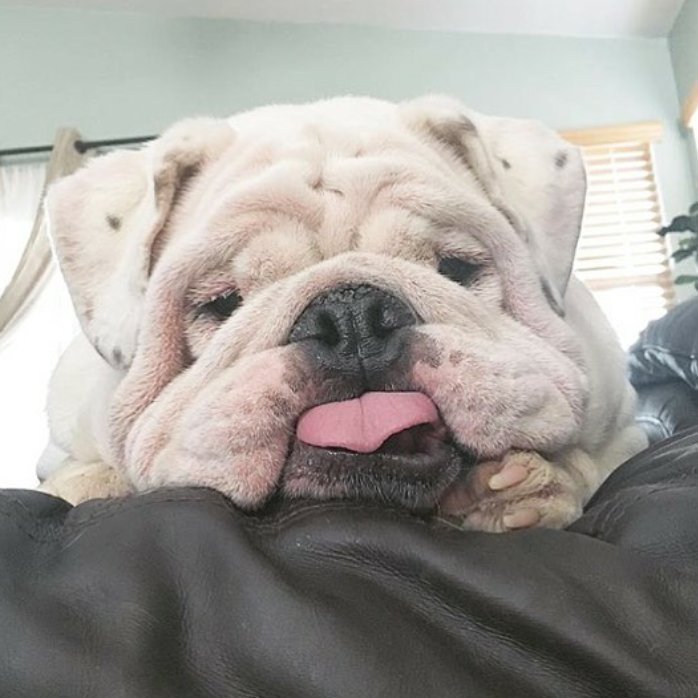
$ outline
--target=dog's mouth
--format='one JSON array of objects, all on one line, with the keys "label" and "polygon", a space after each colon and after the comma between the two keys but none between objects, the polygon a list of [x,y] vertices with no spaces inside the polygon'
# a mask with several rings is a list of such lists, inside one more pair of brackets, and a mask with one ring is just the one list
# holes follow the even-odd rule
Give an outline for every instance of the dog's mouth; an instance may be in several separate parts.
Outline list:
[{"label": "dog's mouth", "polygon": [[429,511],[435,508],[444,492],[464,469],[475,464],[475,456],[456,445],[433,402],[423,393],[370,392],[354,399],[315,407],[301,416],[296,429],[296,437],[282,477],[281,490],[287,496],[320,499],[348,498],[378,501],[421,511]]}]

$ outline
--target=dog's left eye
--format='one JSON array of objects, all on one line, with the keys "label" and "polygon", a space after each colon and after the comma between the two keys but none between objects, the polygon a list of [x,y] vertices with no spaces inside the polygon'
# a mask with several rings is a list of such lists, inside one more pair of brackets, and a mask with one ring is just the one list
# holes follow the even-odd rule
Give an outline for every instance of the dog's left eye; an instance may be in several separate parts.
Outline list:
[{"label": "dog's left eye", "polygon": [[200,309],[200,312],[219,320],[223,320],[229,318],[232,314],[242,303],[242,298],[237,291],[232,290],[204,304]]},{"label": "dog's left eye", "polygon": [[480,269],[479,265],[453,257],[447,257],[440,260],[438,268],[439,273],[453,281],[466,287],[474,281]]}]

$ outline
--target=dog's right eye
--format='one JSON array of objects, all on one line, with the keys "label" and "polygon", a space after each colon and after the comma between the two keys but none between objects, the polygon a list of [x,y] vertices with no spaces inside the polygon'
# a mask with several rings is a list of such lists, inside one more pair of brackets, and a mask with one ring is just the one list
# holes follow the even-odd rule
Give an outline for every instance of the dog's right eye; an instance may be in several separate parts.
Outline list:
[{"label": "dog's right eye", "polygon": [[467,286],[473,282],[481,268],[479,265],[454,257],[445,257],[440,260],[438,269],[439,273],[453,281],[462,285]]},{"label": "dog's right eye", "polygon": [[232,314],[242,303],[242,298],[237,291],[233,290],[217,297],[200,307],[200,314],[204,314],[209,316],[218,320],[223,320],[229,318]]}]

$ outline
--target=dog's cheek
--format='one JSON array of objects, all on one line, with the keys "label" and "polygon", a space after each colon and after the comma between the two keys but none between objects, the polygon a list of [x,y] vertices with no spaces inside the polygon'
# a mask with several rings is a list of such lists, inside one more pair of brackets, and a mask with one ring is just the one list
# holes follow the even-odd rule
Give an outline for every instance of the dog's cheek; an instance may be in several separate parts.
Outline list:
[{"label": "dog's cheek", "polygon": [[287,456],[296,420],[310,398],[299,385],[308,383],[288,374],[299,365],[288,348],[280,348],[242,359],[221,374],[196,397],[171,432],[172,436],[167,444],[154,458],[149,468],[141,473],[141,486],[149,487],[171,485],[205,486],[219,490],[241,506],[252,508],[259,506],[276,488]]},{"label": "dog's cheek", "polygon": [[550,366],[556,362],[553,351],[536,356],[536,346],[522,348],[513,340],[501,338],[497,340],[465,333],[457,328],[437,327],[420,329],[412,345],[412,380],[415,386],[433,398],[447,425],[460,445],[476,452],[480,457],[495,458],[512,448],[539,450],[554,450],[573,440],[579,428],[576,411],[577,404],[567,396],[578,390],[573,378],[567,376],[564,368]]},{"label": "dog's cheek", "polygon": [[[462,446],[474,451],[481,457],[492,457],[509,449],[510,443],[506,437],[508,409],[504,403],[507,397],[492,374],[492,367],[472,353],[472,337],[468,349],[455,348],[457,343],[443,342],[440,337],[428,337],[424,335],[413,347],[413,361],[412,378],[417,388],[425,392],[435,401],[444,420],[458,443]],[[463,347],[468,345],[467,338],[463,338]]]}]

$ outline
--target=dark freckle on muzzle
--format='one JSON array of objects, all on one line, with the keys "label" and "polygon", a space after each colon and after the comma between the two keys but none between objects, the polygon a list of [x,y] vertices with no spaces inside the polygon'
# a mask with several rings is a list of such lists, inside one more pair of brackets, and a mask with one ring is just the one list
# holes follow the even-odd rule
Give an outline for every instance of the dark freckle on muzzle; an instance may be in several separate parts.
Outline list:
[{"label": "dark freckle on muzzle", "polygon": [[449,355],[449,360],[452,365],[455,366],[459,365],[462,361],[464,357],[464,353],[461,351],[452,351]]},{"label": "dark freckle on muzzle", "polygon": [[[443,362],[443,352],[441,348],[433,338],[421,334],[412,344],[412,360],[416,363],[420,362],[425,364],[434,369],[439,368]],[[451,358],[452,363],[455,363]]]},{"label": "dark freckle on muzzle", "polygon": [[277,418],[282,418],[292,410],[293,406],[291,400],[278,393],[271,392],[264,395],[264,399],[266,402],[270,412]]},{"label": "dark freckle on muzzle", "polygon": [[294,395],[300,394],[307,390],[309,383],[312,379],[312,373],[306,357],[302,356],[292,356],[287,359],[283,377],[283,381]]}]

